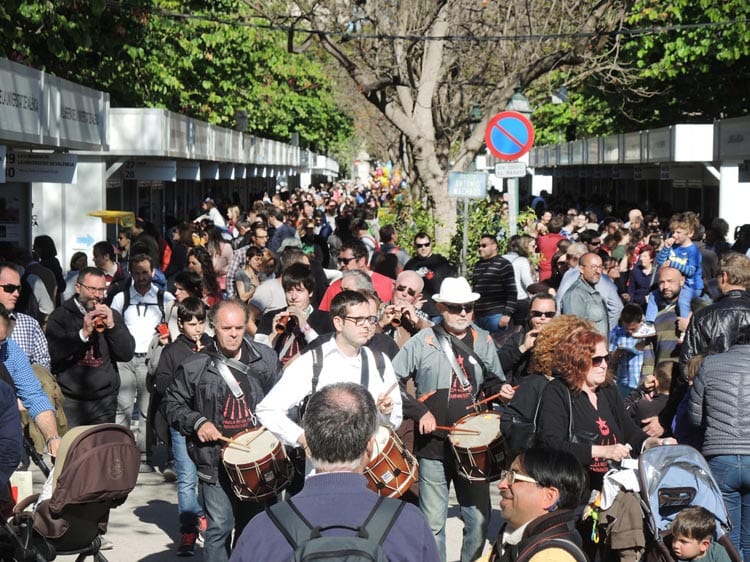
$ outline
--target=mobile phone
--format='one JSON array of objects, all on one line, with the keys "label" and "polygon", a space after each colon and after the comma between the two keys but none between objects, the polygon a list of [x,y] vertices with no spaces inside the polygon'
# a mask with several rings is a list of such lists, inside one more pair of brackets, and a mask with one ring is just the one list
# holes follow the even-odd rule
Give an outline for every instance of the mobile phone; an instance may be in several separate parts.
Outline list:
[{"label": "mobile phone", "polygon": [[169,337],[170,334],[168,326],[166,323],[161,323],[155,327],[158,333],[161,337]]}]

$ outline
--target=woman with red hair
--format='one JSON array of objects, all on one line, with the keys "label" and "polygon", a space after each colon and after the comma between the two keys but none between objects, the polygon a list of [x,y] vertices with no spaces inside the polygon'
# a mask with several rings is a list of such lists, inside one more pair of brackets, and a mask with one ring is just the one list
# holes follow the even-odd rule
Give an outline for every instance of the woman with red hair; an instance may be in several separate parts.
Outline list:
[{"label": "woman with red hair", "polygon": [[537,430],[537,440],[544,446],[568,450],[573,453],[589,472],[592,489],[601,489],[603,475],[609,470],[608,461],[619,461],[632,455],[637,456],[648,436],[628,415],[608,368],[608,352],[606,339],[596,331],[584,329],[572,332],[568,338],[559,345],[552,366],[554,379],[546,385],[541,400]]}]

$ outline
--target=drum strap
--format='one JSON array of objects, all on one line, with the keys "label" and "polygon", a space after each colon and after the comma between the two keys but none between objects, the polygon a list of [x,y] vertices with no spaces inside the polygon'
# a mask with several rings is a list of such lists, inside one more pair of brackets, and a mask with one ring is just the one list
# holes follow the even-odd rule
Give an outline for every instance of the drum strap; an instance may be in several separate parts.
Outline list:
[{"label": "drum strap", "polygon": [[[466,377],[463,371],[458,364],[455,355],[448,333],[441,327],[437,326],[432,328],[437,337],[443,351],[448,360],[451,367],[464,391],[471,391],[472,387],[471,383]],[[474,398],[474,393],[472,393],[472,397]],[[451,339],[457,340],[455,337]]]},{"label": "drum strap", "polygon": [[228,363],[234,367],[230,361],[237,364],[242,368],[240,369],[245,375],[250,369],[245,365],[233,359],[219,357],[212,354],[211,359],[213,364],[228,387],[235,398],[240,399],[244,394],[238,382],[230,370],[227,364]]}]

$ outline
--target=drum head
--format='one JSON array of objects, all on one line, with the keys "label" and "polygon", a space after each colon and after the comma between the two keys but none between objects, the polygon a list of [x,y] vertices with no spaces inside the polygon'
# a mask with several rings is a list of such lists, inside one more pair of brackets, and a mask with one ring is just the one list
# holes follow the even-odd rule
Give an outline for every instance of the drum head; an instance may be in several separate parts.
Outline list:
[{"label": "drum head", "polygon": [[223,449],[223,460],[228,463],[238,465],[257,461],[271,455],[275,448],[278,446],[279,442],[272,432],[268,431],[264,431],[256,437],[258,430],[246,433],[242,433],[234,438],[236,442],[243,445],[248,443],[249,451],[244,448],[235,447],[229,444]]},{"label": "drum head", "polygon": [[500,415],[494,412],[484,412],[476,414],[472,414],[460,419],[453,427],[479,432],[478,434],[460,433],[450,433],[449,438],[454,446],[468,449],[476,447],[484,447],[501,437],[500,424]]},{"label": "drum head", "polygon": [[371,453],[370,457],[370,461],[374,460],[383,453],[390,439],[391,433],[387,427],[383,426],[379,426],[377,431],[375,435],[375,445]]}]

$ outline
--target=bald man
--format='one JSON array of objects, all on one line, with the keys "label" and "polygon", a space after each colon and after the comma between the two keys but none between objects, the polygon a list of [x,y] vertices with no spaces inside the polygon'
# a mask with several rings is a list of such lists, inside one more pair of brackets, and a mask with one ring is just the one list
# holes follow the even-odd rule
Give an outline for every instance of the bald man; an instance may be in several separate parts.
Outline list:
[{"label": "bald man", "polygon": [[598,330],[605,338],[609,338],[609,322],[607,308],[604,300],[596,287],[602,276],[603,265],[601,257],[595,253],[586,253],[580,259],[579,264],[580,276],[565,293],[561,300],[561,314],[573,314],[593,322]]},{"label": "bald man", "polygon": [[380,326],[384,333],[393,338],[401,348],[415,332],[433,325],[426,314],[420,309],[425,301],[423,297],[424,280],[416,271],[406,270],[400,273],[396,280],[391,301],[384,309],[379,321]]}]

